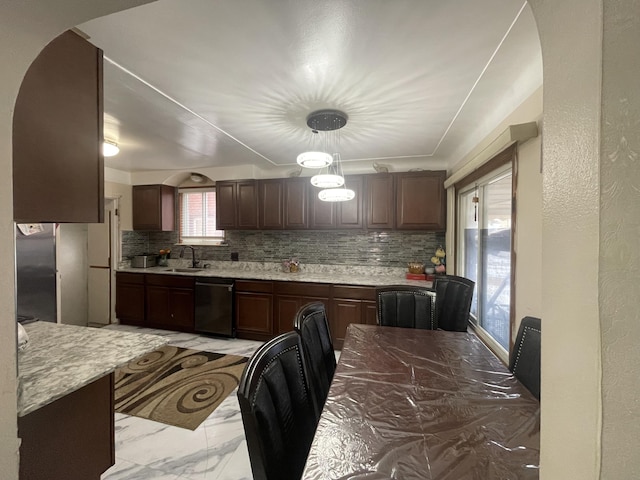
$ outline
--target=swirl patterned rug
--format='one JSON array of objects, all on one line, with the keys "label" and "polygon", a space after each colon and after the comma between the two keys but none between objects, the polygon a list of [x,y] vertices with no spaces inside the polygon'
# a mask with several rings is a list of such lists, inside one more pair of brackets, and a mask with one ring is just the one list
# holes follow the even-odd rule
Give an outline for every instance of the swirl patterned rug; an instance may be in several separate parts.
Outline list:
[{"label": "swirl patterned rug", "polygon": [[247,358],[239,356],[191,350],[173,346],[164,346],[115,371],[115,411],[122,413],[140,417],[188,429],[195,430],[237,386],[245,365]]}]

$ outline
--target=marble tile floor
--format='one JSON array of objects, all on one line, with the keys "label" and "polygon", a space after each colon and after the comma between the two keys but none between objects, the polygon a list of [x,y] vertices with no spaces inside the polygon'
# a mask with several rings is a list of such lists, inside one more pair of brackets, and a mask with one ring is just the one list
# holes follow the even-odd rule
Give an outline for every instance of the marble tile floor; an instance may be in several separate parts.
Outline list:
[{"label": "marble tile floor", "polygon": [[[235,390],[222,403],[195,431],[179,428],[132,416],[115,413],[116,463],[102,475],[101,480],[252,480],[252,476],[241,416]],[[169,344],[185,348],[246,356],[250,356],[261,343],[247,340],[217,338],[200,335],[119,325],[110,325],[104,328],[155,334],[169,337]]]}]

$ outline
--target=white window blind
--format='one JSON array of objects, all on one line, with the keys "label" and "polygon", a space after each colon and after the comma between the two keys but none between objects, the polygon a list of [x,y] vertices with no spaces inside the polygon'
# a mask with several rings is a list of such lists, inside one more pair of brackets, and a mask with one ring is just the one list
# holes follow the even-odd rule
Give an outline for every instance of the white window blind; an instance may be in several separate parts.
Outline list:
[{"label": "white window blind", "polygon": [[192,241],[197,240],[204,241],[208,240],[213,241],[219,241],[224,239],[224,231],[216,229],[216,201],[215,188],[209,187],[210,188],[184,189],[179,190],[180,216],[180,233],[181,241],[187,240]]}]

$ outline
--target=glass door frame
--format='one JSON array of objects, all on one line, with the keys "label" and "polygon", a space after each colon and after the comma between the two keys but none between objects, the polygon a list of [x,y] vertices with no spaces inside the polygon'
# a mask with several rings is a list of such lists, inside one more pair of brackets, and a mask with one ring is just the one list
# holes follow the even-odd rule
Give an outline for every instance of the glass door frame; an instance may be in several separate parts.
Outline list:
[{"label": "glass door frame", "polygon": [[464,178],[455,183],[454,188],[455,210],[455,231],[454,235],[455,249],[455,270],[457,275],[464,275],[463,252],[460,235],[462,235],[461,222],[460,199],[461,195],[474,189],[476,184],[486,184],[489,180],[497,177],[505,173],[510,169],[512,178],[511,199],[511,251],[509,329],[509,352],[480,326],[477,318],[473,314],[470,324],[474,331],[483,341],[504,363],[508,365],[509,353],[513,347],[513,336],[515,320],[515,303],[516,291],[515,287],[516,267],[516,250],[515,246],[517,219],[516,212],[517,176],[517,145],[513,144],[494,156],[484,164]]}]

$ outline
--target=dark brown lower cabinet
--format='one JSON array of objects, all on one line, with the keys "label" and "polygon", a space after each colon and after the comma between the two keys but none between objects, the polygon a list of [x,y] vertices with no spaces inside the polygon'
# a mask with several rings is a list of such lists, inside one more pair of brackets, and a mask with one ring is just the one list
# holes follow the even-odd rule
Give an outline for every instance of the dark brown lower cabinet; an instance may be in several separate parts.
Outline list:
[{"label": "dark brown lower cabinet", "polygon": [[236,281],[235,286],[236,333],[238,338],[266,341],[273,336],[273,282],[269,281]]},{"label": "dark brown lower cabinet", "polygon": [[102,473],[113,465],[115,461],[114,428],[113,374],[109,374],[33,412],[18,418],[18,434],[21,439],[20,454],[20,471],[19,476],[21,480],[99,480]]},{"label": "dark brown lower cabinet", "polygon": [[324,284],[300,282],[274,282],[275,301],[274,308],[274,335],[288,332],[293,330],[295,317],[299,309],[306,304],[319,301],[324,303],[328,316],[330,302],[331,288],[331,284]]},{"label": "dark brown lower cabinet", "polygon": [[144,274],[116,272],[116,316],[122,324],[141,326],[145,325],[145,278]]},{"label": "dark brown lower cabinet", "polygon": [[146,325],[151,327],[194,332],[194,314],[195,304],[194,295],[195,281],[194,277],[171,275],[146,275]]},{"label": "dark brown lower cabinet", "polygon": [[371,287],[339,285],[333,286],[333,297],[331,303],[329,322],[332,335],[333,343],[335,349],[340,349],[342,348],[347,328],[350,323],[365,324],[376,324],[376,313],[375,288]]}]

